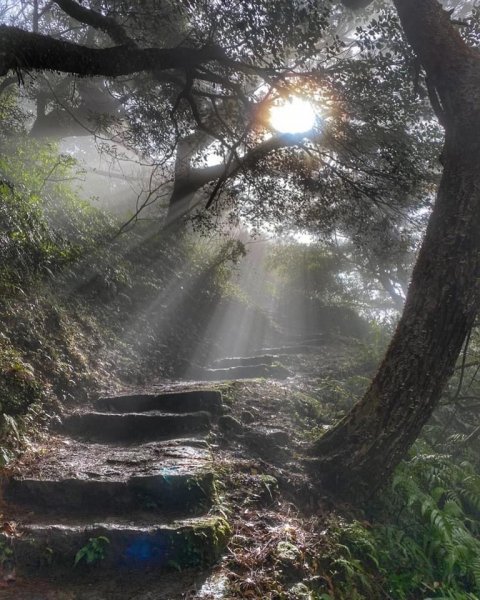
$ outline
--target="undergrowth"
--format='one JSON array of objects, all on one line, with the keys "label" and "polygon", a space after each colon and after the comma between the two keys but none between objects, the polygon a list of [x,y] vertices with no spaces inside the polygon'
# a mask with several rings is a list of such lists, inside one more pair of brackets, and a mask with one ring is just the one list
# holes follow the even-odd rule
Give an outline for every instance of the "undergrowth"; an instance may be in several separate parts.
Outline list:
[{"label": "undergrowth", "polygon": [[[333,516],[329,521],[328,548],[324,565],[331,587],[322,591],[323,597],[340,599],[445,600],[477,600],[480,596],[480,466],[478,458],[478,438],[479,426],[476,411],[479,388],[479,357],[478,330],[471,333],[469,348],[460,359],[460,366],[450,382],[439,407],[405,460],[397,468],[392,481],[372,502],[362,519],[355,520]],[[349,383],[339,382],[334,388],[342,399],[349,389]]]},{"label": "undergrowth", "polygon": [[332,598],[356,599],[389,598],[398,600],[423,599],[475,600],[480,592],[480,477],[471,463],[464,461],[457,465],[448,455],[426,454],[418,447],[410,460],[404,462],[397,471],[391,487],[385,491],[369,521],[350,521],[335,517],[329,523],[329,537],[331,544],[327,553],[327,567],[332,589]]},{"label": "undergrowth", "polygon": [[36,141],[17,131],[17,135],[0,140],[3,152],[0,158],[0,331],[0,466],[8,461],[42,430],[42,424],[65,403],[84,402],[100,389],[114,390],[129,385],[141,385],[159,376],[176,375],[182,362],[188,364],[197,346],[208,348],[205,324],[225,295],[230,271],[244,252],[241,245],[221,238],[200,240],[187,231],[163,236],[157,223],[141,223],[127,234],[117,235],[124,218],[100,211],[79,196],[71,184],[81,176],[73,158],[60,152],[55,144]]}]

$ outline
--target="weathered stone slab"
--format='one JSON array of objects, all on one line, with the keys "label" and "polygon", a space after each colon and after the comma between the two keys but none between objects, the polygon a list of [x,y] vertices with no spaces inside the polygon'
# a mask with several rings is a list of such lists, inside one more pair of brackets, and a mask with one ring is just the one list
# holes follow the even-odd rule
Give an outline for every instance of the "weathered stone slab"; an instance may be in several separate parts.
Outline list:
[{"label": "weathered stone slab", "polygon": [[288,369],[280,365],[274,366],[260,364],[251,366],[239,366],[227,368],[204,369],[200,370],[194,375],[210,381],[218,381],[236,379],[251,379],[260,378],[285,379],[293,374]]},{"label": "weathered stone slab", "polygon": [[222,403],[222,396],[220,391],[212,390],[191,390],[185,391],[152,394],[142,394],[126,395],[111,397],[102,397],[97,400],[96,406],[99,411],[108,411],[124,413],[127,412],[137,412],[159,411],[169,413],[186,413],[198,411],[205,411],[216,413],[220,411]]},{"label": "weathered stone slab", "polygon": [[[133,569],[144,569],[149,568],[178,570],[183,568],[205,566],[215,561],[225,547],[230,531],[225,521],[219,517],[211,517],[164,524],[134,525],[119,520],[115,523],[107,523],[96,521],[89,523],[79,522],[66,525],[52,524],[45,520],[23,526],[21,537],[12,538],[0,533],[0,542],[12,548],[17,574],[24,575],[34,572],[53,572],[57,578],[63,573],[68,577],[73,569],[94,569],[98,568]],[[86,553],[74,568],[77,553],[83,548],[90,548],[96,543],[102,550],[95,555],[93,551],[93,560],[87,565]]]},{"label": "weathered stone slab", "polygon": [[210,429],[211,423],[210,413],[203,411],[181,414],[168,414],[152,412],[148,413],[128,413],[124,414],[93,412],[74,414],[65,418],[62,424],[62,430],[71,435],[86,439],[105,442],[137,442],[172,438],[181,434],[206,433]]},{"label": "weathered stone slab", "polygon": [[261,349],[266,353],[283,355],[302,354],[308,354],[319,353],[323,347],[319,344],[296,344],[294,345],[283,346],[277,347],[267,348]]},{"label": "weathered stone slab", "polygon": [[4,488],[4,499],[19,506],[28,507],[38,513],[47,514],[87,515],[126,514],[134,515],[140,512],[148,510],[155,514],[190,514],[197,513],[210,507],[214,493],[213,474],[207,471],[179,472],[172,468],[165,468],[154,474],[146,476],[133,476],[125,480],[97,479],[90,478],[51,479],[12,478]]},{"label": "weathered stone slab", "polygon": [[242,357],[232,357],[220,359],[214,361],[214,368],[226,368],[242,366],[251,366],[264,365],[271,366],[275,362],[279,360],[279,357],[277,355],[267,354],[263,355]]}]

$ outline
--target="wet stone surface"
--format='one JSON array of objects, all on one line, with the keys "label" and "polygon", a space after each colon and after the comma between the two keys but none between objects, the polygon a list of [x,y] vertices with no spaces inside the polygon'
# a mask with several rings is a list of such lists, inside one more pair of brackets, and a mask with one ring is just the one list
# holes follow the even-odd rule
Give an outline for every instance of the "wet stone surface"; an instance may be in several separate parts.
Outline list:
[{"label": "wet stone surface", "polygon": [[19,477],[26,478],[36,477],[44,479],[58,480],[64,478],[126,480],[134,474],[150,475],[169,471],[186,472],[196,469],[211,458],[207,443],[203,438],[184,438],[134,445],[104,444],[83,442],[66,437],[60,436],[52,440],[53,445],[29,463],[22,465]]},{"label": "wet stone surface", "polygon": [[[0,546],[8,557],[16,588],[5,582],[10,597],[28,598],[26,582],[47,576],[64,583],[93,570],[117,573],[126,569],[144,573],[153,568],[162,572],[192,568],[203,569],[216,560],[226,543],[229,533],[228,525],[223,518],[209,515],[215,493],[211,454],[206,438],[210,430],[213,416],[221,408],[221,395],[218,391],[193,390],[188,392],[147,394],[101,399],[104,412],[79,411],[64,418],[60,434],[52,436],[48,445],[20,461],[3,484],[3,497],[6,502],[4,516],[12,525],[0,534]],[[59,586],[30,597],[40,600],[62,597]],[[77,590],[71,598],[91,598]],[[125,410],[128,406],[141,412],[115,412],[119,408]],[[8,592],[0,586],[0,599]],[[157,594],[156,599],[169,597]]]},{"label": "wet stone surface", "polygon": [[[345,369],[352,371],[348,353],[353,352],[351,340],[327,345],[313,338],[297,345],[259,351],[253,362],[247,357],[226,361],[213,378],[221,380],[245,376],[258,377],[257,367],[275,367],[280,361],[294,377],[220,383],[226,405],[219,404],[219,391],[204,389],[211,384],[200,381],[152,383],[149,389],[129,390],[114,398],[105,398],[76,412],[77,425],[67,434],[52,436],[49,446],[21,461],[3,491],[14,485],[3,515],[6,523],[0,543],[13,555],[0,569],[0,600],[192,600],[224,600],[244,597],[246,575],[231,556],[245,554],[245,564],[257,564],[271,540],[272,531],[282,532],[286,517],[291,521],[291,494],[309,506],[315,506],[295,458],[304,446],[303,432],[311,398],[299,413],[300,400],[317,386],[318,377],[335,377]],[[221,517],[210,518],[214,495],[213,470],[210,451],[213,447],[233,510],[231,514],[235,532],[228,555],[223,550],[230,531]],[[187,424],[191,414],[206,425],[199,430],[191,427],[167,428],[153,440],[139,434],[137,417],[164,416]],[[92,564],[74,562],[78,552],[105,537],[105,557],[94,557]],[[126,421],[133,434],[116,436],[109,427],[125,414],[136,415]],[[102,441],[82,428],[82,418],[93,412]],[[287,572],[290,558],[279,551],[283,548],[275,544],[275,567],[281,558]],[[277,498],[279,488],[289,496],[283,505]],[[210,566],[223,551],[224,558],[211,573]],[[215,429],[210,448],[206,441],[211,425]],[[303,533],[296,525],[289,530],[292,535],[299,530],[299,547]],[[268,352],[273,360],[257,358]],[[292,595],[296,582],[288,583]],[[264,572],[264,558],[258,573]],[[301,595],[300,583],[294,594]]]}]

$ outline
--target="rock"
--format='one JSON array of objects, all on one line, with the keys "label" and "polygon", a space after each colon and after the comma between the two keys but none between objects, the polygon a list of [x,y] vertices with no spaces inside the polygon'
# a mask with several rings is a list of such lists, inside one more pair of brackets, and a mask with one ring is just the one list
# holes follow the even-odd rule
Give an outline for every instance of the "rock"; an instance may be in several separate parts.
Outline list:
[{"label": "rock", "polygon": [[276,550],[277,559],[284,563],[289,563],[296,562],[301,560],[301,552],[298,547],[291,543],[287,541],[282,541],[278,543]]},{"label": "rock", "polygon": [[248,424],[253,423],[256,419],[255,415],[250,411],[246,410],[243,410],[241,414],[241,418],[242,422]]},{"label": "rock", "polygon": [[265,435],[269,442],[275,445],[282,446],[289,444],[290,439],[287,432],[279,429],[274,429],[276,430],[271,430],[267,431]]},{"label": "rock", "polygon": [[[272,378],[277,379],[284,379],[293,375],[293,373],[281,365],[274,365],[258,364],[260,365],[242,366],[238,366],[227,368],[204,369],[195,372],[195,379],[201,379],[209,381],[216,381],[238,379]],[[187,374],[191,377],[191,371]]]},{"label": "rock", "polygon": [[163,413],[191,413],[197,411],[206,411],[212,413],[218,413],[222,405],[222,397],[221,392],[214,390],[201,390],[173,391],[148,394],[131,394],[116,396],[99,398],[95,404],[96,409],[100,411],[115,412],[119,413],[128,412],[142,412],[159,411]]},{"label": "rock", "polygon": [[130,442],[151,441],[165,439],[170,439],[183,434],[209,432],[211,424],[211,414],[205,411],[199,411],[191,413],[169,414],[153,411],[146,413],[111,413],[91,412],[72,414],[66,417],[63,422],[62,431],[74,437],[92,440],[99,442]]},{"label": "rock", "polygon": [[[277,563],[281,568],[283,578],[291,581],[297,579],[301,576],[303,561],[302,553],[300,549],[292,543],[286,540],[285,540],[278,543],[275,554]],[[305,596],[292,596],[295,598],[302,598]]]},{"label": "rock", "polygon": [[214,361],[215,368],[227,368],[243,366],[247,366],[272,365],[274,361],[279,359],[273,355],[258,355],[260,356],[242,357],[233,357],[221,359]]},{"label": "rock", "polygon": [[222,415],[218,420],[218,425],[219,429],[225,433],[233,433],[240,434],[244,432],[244,427],[241,422],[234,417],[230,415]]},{"label": "rock", "polygon": [[244,440],[247,445],[261,455],[270,460],[275,459],[285,459],[285,446],[287,446],[290,440],[288,434],[282,430],[274,429],[270,430],[252,429],[248,429],[244,435]]}]

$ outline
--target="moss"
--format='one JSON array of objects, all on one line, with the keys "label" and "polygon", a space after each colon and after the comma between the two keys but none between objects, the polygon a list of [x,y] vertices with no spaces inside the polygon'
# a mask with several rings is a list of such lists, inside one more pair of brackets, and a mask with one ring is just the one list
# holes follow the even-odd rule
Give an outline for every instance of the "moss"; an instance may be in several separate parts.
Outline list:
[{"label": "moss", "polygon": [[177,549],[177,556],[175,562],[183,568],[203,566],[213,563],[220,557],[227,544],[232,532],[231,527],[223,517],[215,516],[208,518],[199,520],[189,525],[180,535],[180,541],[176,543]]}]

